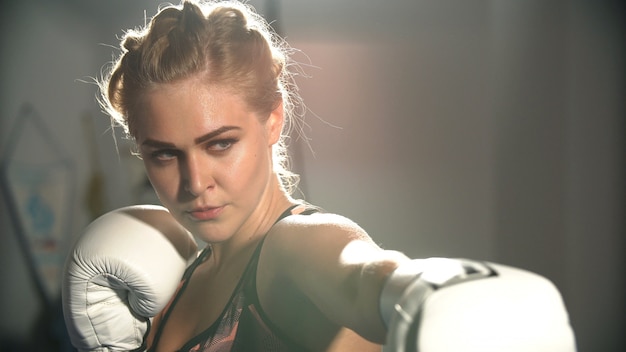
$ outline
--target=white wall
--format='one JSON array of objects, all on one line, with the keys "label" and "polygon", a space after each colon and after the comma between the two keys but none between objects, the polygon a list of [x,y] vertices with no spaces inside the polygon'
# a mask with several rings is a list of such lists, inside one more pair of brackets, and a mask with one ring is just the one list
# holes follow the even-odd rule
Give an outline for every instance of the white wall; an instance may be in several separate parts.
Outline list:
[{"label": "white wall", "polygon": [[[279,22],[290,43],[305,53],[296,57],[311,77],[298,80],[309,109],[306,132],[311,144],[294,144],[295,166],[301,172],[307,200],[356,220],[384,247],[400,249],[413,256],[459,256],[497,261],[533,270],[549,277],[563,290],[582,351],[613,351],[624,345],[624,221],[624,77],[623,24],[616,1],[496,2],[443,1],[425,2],[407,0],[372,1],[282,0]],[[90,2],[61,0],[37,5],[17,2],[3,12],[0,155],[21,104],[29,101],[48,122],[52,133],[76,162],[78,180],[72,226],[76,234],[89,219],[83,199],[90,173],[87,143],[81,132],[81,115],[91,113],[100,132],[95,138],[106,179],[106,209],[134,202],[137,177],[123,145],[118,159],[106,122],[94,101],[95,87],[75,80],[96,75],[113,51],[99,43],[115,45],[121,30],[143,22],[143,9],[153,15],[157,0]],[[28,336],[40,306],[4,202],[0,204],[0,277],[3,282],[0,291],[0,336]],[[254,1],[263,13],[263,1]]]}]

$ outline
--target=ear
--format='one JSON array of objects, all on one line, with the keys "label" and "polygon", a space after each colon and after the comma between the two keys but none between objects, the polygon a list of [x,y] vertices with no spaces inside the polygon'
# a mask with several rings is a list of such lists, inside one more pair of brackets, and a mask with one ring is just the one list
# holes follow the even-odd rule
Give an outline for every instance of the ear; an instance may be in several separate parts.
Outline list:
[{"label": "ear", "polygon": [[266,131],[268,135],[268,140],[270,145],[274,145],[280,140],[284,122],[284,113],[282,100],[277,107],[271,112],[267,120],[265,125]]}]

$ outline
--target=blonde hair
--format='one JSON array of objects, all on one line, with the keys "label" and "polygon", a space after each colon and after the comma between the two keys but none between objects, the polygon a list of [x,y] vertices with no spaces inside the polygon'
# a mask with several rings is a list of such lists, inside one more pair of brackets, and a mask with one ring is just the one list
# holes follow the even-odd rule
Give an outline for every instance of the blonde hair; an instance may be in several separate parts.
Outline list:
[{"label": "blonde hair", "polygon": [[137,137],[136,124],[132,117],[142,94],[156,85],[175,82],[194,76],[202,77],[206,83],[229,89],[243,97],[250,108],[261,116],[268,116],[282,101],[284,112],[285,122],[280,141],[275,145],[273,150],[274,170],[278,175],[285,190],[291,194],[297,186],[299,176],[290,171],[286,143],[294,118],[302,117],[298,113],[302,104],[292,74],[289,70],[292,49],[270,29],[268,23],[249,6],[235,1],[213,1],[207,2],[185,1],[179,6],[169,6],[161,9],[146,27],[126,32],[121,42],[122,51],[109,72],[100,80],[101,106],[111,117],[113,123],[122,127],[126,135],[133,139]]}]

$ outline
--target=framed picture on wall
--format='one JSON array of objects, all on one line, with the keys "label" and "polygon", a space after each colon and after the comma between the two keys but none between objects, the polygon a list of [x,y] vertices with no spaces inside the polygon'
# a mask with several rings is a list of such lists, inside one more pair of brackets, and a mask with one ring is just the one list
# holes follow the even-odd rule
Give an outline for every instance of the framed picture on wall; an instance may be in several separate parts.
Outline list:
[{"label": "framed picture on wall", "polygon": [[74,163],[53,137],[42,118],[31,105],[26,104],[20,110],[5,147],[0,166],[0,178],[3,196],[6,200],[13,226],[19,238],[20,245],[27,258],[30,270],[43,300],[48,304],[55,301],[60,294],[61,275],[70,234],[72,207],[76,182]]}]

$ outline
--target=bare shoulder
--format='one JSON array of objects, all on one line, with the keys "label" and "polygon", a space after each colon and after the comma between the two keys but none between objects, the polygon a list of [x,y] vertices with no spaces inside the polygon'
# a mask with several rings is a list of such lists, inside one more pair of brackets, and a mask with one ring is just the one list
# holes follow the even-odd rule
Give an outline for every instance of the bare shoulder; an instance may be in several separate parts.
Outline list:
[{"label": "bare shoulder", "polygon": [[[263,250],[266,261],[276,272],[298,277],[302,277],[303,272],[319,274],[337,274],[335,269],[339,265],[344,266],[349,260],[353,263],[361,258],[371,258],[382,251],[362,227],[349,218],[337,214],[327,213],[316,213],[308,215],[292,215],[277,223],[267,236]],[[358,256],[349,255],[358,252]]]},{"label": "bare shoulder", "polygon": [[350,240],[358,240],[371,241],[370,237],[365,230],[352,220],[344,216],[332,213],[320,213],[305,215],[292,215],[278,222],[270,233],[279,241],[300,241],[304,240],[317,241],[325,239]]},{"label": "bare shoulder", "polygon": [[325,213],[315,213],[308,215],[292,215],[278,222],[268,234],[263,245],[257,272],[257,290],[261,305],[273,322],[295,340],[299,341],[313,350],[328,351],[345,350],[380,351],[380,346],[368,341],[351,330],[352,322],[358,315],[351,304],[355,302],[355,295],[359,289],[356,284],[360,271],[360,265],[383,252],[357,223],[341,215]]}]

